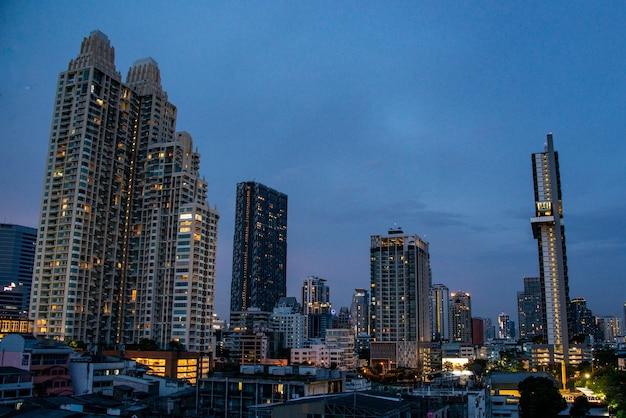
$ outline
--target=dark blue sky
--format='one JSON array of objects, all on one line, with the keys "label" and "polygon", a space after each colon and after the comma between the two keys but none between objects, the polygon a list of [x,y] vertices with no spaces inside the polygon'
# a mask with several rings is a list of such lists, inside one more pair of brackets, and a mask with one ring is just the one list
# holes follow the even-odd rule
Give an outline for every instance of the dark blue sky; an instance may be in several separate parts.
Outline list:
[{"label": "dark blue sky", "polygon": [[626,295],[626,145],[625,2],[475,2],[470,6],[456,2],[289,2],[53,2],[5,0],[0,5],[0,221],[37,226],[43,174],[57,76],[79,52],[81,40],[96,28],[107,34],[116,51],[116,65],[124,76],[134,60],[151,55],[159,64],[164,87],[179,113],[177,129],[189,132],[202,155],[201,170],[209,182],[209,200],[220,209],[216,309],[227,318],[231,268],[235,183],[254,179],[289,195],[288,266],[288,293],[299,298],[302,279],[311,274],[328,279],[333,307],[348,306],[354,287],[369,287],[369,237],[396,225],[429,241],[434,282],[472,293],[474,316],[495,318],[502,310],[517,318],[516,292],[523,288],[522,277],[538,275],[537,251],[529,223],[534,207],[530,153],[543,151],[546,133],[552,132],[560,158],[571,297],[584,297],[596,315],[621,315]]}]

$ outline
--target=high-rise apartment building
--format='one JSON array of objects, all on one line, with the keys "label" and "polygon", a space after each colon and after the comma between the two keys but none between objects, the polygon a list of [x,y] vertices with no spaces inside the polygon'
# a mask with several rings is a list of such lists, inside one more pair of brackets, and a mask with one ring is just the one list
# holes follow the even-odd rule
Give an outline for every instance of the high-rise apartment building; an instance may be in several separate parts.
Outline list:
[{"label": "high-rise apartment building", "polygon": [[0,297],[0,316],[24,317],[28,309],[33,273],[33,267],[35,256],[35,248],[37,237],[35,228],[12,224],[1,223],[0,228],[0,289],[4,289]]},{"label": "high-rise apartment building", "polygon": [[575,298],[570,301],[571,333],[573,336],[577,336],[579,340],[589,336],[594,336],[596,333],[595,317],[590,309],[587,308],[586,301],[584,298]]},{"label": "high-rise apartment building", "polygon": [[450,314],[450,341],[471,344],[473,339],[472,324],[471,299],[470,293],[460,290],[450,294],[450,306],[449,310]]},{"label": "high-rise apartment building", "polygon": [[233,260],[230,311],[235,312],[244,311],[250,308],[257,308],[263,311],[271,312],[280,298],[286,296],[287,230],[287,210],[288,200],[286,195],[257,182],[242,182],[237,185],[236,198],[236,213],[233,246]]},{"label": "high-rise apartment building", "polygon": [[538,244],[539,268],[542,291],[543,313],[543,326],[546,343],[555,346],[555,355],[561,354],[566,363],[569,344],[569,330],[568,317],[569,295],[566,253],[558,153],[554,150],[552,134],[548,134],[545,151],[541,153],[535,153],[531,155],[533,172],[535,208],[535,215],[531,220],[533,235]]},{"label": "high-rise apartment building", "polygon": [[432,322],[431,326],[433,334],[433,340],[438,341],[449,341],[450,337],[449,326],[449,315],[450,293],[448,287],[442,284],[434,284],[431,290]]},{"label": "high-rise apartment building", "polygon": [[302,292],[302,305],[305,318],[305,336],[309,339],[324,339],[326,334],[326,329],[333,327],[330,298],[330,289],[326,284],[326,279],[313,276],[303,279]]},{"label": "high-rise apartment building", "polygon": [[151,57],[136,61],[130,69],[125,84],[114,64],[114,50],[105,34],[95,30],[82,43],[80,52],[58,79],[45,172],[30,313],[36,335],[95,343],[136,343],[143,339],[154,339],[163,349],[173,340],[192,351],[212,352],[215,347],[211,328],[218,212],[207,203],[207,182],[199,176],[199,156],[188,133],[176,133],[176,107],[170,103],[162,87],[157,63]]},{"label": "high-rise apartment building", "polygon": [[537,337],[542,337],[544,334],[543,322],[542,283],[540,277],[524,277],[524,290],[521,292],[517,292],[518,308],[519,335],[521,339],[532,340]]},{"label": "high-rise apartment building", "polygon": [[370,331],[370,322],[369,309],[370,305],[369,292],[363,288],[355,288],[350,309],[351,320],[356,335],[369,335]]},{"label": "high-rise apartment building", "polygon": [[509,314],[502,312],[498,317],[498,338],[506,340],[514,338],[514,334],[512,328],[513,323],[510,319]]},{"label": "high-rise apartment building", "polygon": [[303,314],[301,305],[297,301],[295,297],[282,297],[273,310],[271,318],[271,327],[275,335],[275,339],[279,348],[284,348],[288,349],[295,348],[302,348],[305,344],[305,318]]},{"label": "high-rise apartment building", "polygon": [[372,342],[370,347],[372,362],[379,360],[384,363],[389,361],[389,367],[405,367],[417,369],[429,369],[429,352],[431,337],[430,289],[432,284],[428,244],[416,235],[405,235],[402,230],[396,229],[385,235],[371,236],[370,254],[371,288],[371,328]]}]

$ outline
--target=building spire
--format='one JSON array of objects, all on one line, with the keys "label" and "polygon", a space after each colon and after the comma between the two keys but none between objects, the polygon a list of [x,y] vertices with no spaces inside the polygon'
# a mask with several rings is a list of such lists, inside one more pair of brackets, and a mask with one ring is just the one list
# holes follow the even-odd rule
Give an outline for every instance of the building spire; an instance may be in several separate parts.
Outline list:
[{"label": "building spire", "polygon": [[[98,30],[93,30],[88,37],[83,39],[80,53],[76,59],[70,61],[68,70],[74,70],[94,66],[109,74],[113,74],[117,73],[115,66],[115,50],[110,44],[108,37],[102,32]],[[118,78],[122,77],[118,72]]]}]

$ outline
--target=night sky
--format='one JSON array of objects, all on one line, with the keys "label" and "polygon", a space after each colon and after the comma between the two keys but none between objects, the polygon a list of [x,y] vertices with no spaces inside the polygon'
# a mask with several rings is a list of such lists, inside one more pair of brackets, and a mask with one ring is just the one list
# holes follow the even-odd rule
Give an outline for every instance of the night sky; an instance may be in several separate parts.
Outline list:
[{"label": "night sky", "polygon": [[220,212],[215,308],[221,317],[228,318],[236,183],[253,179],[289,195],[288,246],[288,295],[300,297],[301,280],[310,274],[328,279],[333,307],[349,306],[354,287],[369,287],[369,235],[383,234],[395,226],[429,241],[433,282],[471,293],[473,316],[494,318],[504,310],[517,322],[516,292],[523,289],[523,276],[538,276],[537,248],[529,222],[535,212],[530,153],[543,152],[546,134],[552,131],[560,162],[571,298],[584,297],[595,315],[622,315],[626,292],[626,76],[626,2],[473,2],[371,2],[367,1],[263,2],[114,2],[18,1],[0,1],[0,222],[37,226],[57,75],[78,55],[83,38],[96,28],[106,34],[115,48],[117,67],[124,77],[134,61],[150,55],[158,62],[164,88],[178,109],[177,130],[190,132],[201,155],[201,171],[209,183],[209,200]]}]

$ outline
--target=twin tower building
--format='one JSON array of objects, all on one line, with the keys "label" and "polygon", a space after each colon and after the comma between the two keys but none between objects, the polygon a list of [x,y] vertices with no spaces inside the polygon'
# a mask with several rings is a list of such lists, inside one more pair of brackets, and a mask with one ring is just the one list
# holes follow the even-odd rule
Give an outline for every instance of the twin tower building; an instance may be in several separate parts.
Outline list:
[{"label": "twin tower building", "polygon": [[[207,182],[199,174],[200,157],[188,132],[176,132],[177,110],[163,89],[157,64],[152,58],[138,59],[129,70],[124,82],[114,64],[114,49],[104,33],[95,31],[82,41],[80,53],[58,77],[44,181],[29,314],[37,336],[111,346],[151,339],[164,348],[174,340],[190,351],[213,353],[215,346],[213,330],[214,296],[218,211],[207,202]],[[416,236],[408,236],[399,231],[371,238],[371,333],[375,343],[370,354],[414,365],[416,352],[426,351],[431,338],[429,297],[431,284],[428,244]],[[237,184],[237,191],[230,312],[255,308],[270,312],[279,298],[286,295],[287,217],[287,196],[253,181]],[[533,156],[537,216],[531,220],[539,245],[546,311],[543,322],[551,343],[567,347],[567,280],[561,219],[560,188],[557,163],[550,136],[548,151]]]},{"label": "twin tower building", "polygon": [[[151,57],[135,61],[124,82],[114,63],[115,53],[106,35],[95,30],[82,43],[80,53],[59,76],[57,86],[45,173],[31,294],[30,313],[35,335],[60,340],[71,340],[108,346],[152,340],[164,349],[174,340],[190,351],[212,353],[215,347],[213,328],[214,296],[218,211],[207,202],[207,182],[199,174],[200,158],[189,133],[176,131],[177,110],[162,87],[158,65]],[[231,310],[244,310],[251,306],[260,308],[286,294],[287,196],[257,183],[242,183],[237,186],[237,207],[234,248]]]}]

